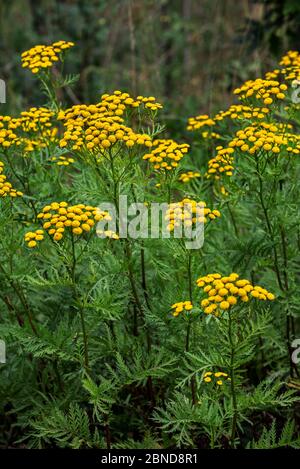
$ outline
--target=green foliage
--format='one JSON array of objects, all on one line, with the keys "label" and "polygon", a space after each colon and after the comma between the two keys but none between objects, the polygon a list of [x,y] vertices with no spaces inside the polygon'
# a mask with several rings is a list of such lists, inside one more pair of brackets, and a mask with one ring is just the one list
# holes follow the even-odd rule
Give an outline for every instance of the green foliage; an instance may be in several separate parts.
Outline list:
[{"label": "green foliage", "polygon": [[299,437],[295,437],[295,422],[292,420],[288,420],[285,424],[280,435],[277,435],[276,426],[276,420],[273,421],[269,429],[264,428],[260,437],[258,441],[254,441],[248,444],[248,448],[257,449],[268,449],[285,448],[290,447],[295,449],[299,449],[300,443]]},{"label": "green foliage", "polygon": [[[243,115],[211,124],[206,134],[195,133],[195,146],[181,160],[173,146],[170,170],[161,166],[167,153],[160,150],[160,160],[146,161],[148,153],[156,147],[155,138],[164,139],[165,126],[158,121],[158,105],[154,98],[145,101],[114,93],[96,105],[76,107],[64,113],[62,88],[70,93],[74,75],[37,74],[46,86],[50,118],[45,130],[36,108],[25,130],[18,120],[0,119],[3,128],[10,123],[18,136],[17,143],[5,135],[0,142],[2,187],[8,187],[7,193],[0,192],[0,337],[7,344],[7,363],[0,364],[1,446],[48,448],[234,448],[299,447],[299,389],[297,385],[299,370],[292,358],[292,342],[299,333],[299,272],[300,220],[298,211],[300,166],[297,157],[300,151],[298,105],[291,100],[291,86],[283,97],[283,103],[266,103],[265,129],[273,129],[266,138],[255,117]],[[126,195],[128,204],[139,201],[144,209],[154,202],[177,202],[189,198],[195,201],[205,200],[205,242],[200,249],[188,249],[184,239],[118,237],[120,226],[120,195]],[[222,154],[221,141],[224,147],[235,148],[231,174],[211,172],[211,157]],[[116,225],[101,238],[98,222],[103,215],[97,208],[102,202],[109,203],[109,214]],[[178,176],[193,168],[201,175],[186,184]],[[253,153],[244,142],[234,139],[235,135],[250,142],[265,139]],[[245,102],[255,108],[262,104],[257,96]],[[81,5],[82,14],[90,17],[92,10]],[[124,138],[124,128],[130,131],[131,138]],[[80,135],[84,135],[84,144],[80,145]],[[12,187],[25,192],[15,194]]]}]

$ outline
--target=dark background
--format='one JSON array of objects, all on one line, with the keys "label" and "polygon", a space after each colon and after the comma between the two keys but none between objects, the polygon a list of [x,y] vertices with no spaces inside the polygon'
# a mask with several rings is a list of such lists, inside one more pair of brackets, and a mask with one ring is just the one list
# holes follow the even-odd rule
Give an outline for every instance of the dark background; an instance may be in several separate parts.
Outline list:
[{"label": "dark background", "polygon": [[67,55],[66,73],[80,73],[80,78],[74,89],[74,95],[69,94],[69,102],[96,102],[102,93],[120,89],[135,93],[155,96],[166,105],[165,114],[171,120],[185,120],[187,116],[226,108],[232,101],[231,90],[244,80],[261,76],[266,70],[274,68],[278,59],[286,50],[300,48],[300,0],[263,1],[237,0],[62,0],[0,0],[0,77],[7,81],[7,104],[2,106],[1,113],[15,113],[29,106],[41,104],[43,99],[34,77],[20,66],[20,53],[36,44],[43,44],[62,39],[75,41],[76,45]]}]

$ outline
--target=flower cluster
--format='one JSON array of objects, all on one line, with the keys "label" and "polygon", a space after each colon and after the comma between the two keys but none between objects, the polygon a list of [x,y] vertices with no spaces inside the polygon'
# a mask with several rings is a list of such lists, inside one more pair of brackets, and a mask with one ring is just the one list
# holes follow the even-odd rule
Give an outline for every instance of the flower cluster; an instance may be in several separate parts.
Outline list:
[{"label": "flower cluster", "polygon": [[99,236],[101,238],[109,238],[117,240],[120,239],[118,234],[115,232],[111,230],[104,230],[96,229],[97,236]]},{"label": "flower cluster", "polygon": [[217,180],[222,176],[226,175],[227,176],[232,176],[234,167],[233,166],[233,157],[234,149],[230,147],[224,148],[221,146],[216,147],[217,155],[209,160],[208,165],[208,170],[206,174],[207,179],[212,177]]},{"label": "flower cluster", "polygon": [[187,130],[190,131],[195,131],[201,129],[206,126],[210,127],[214,126],[216,122],[211,118],[207,115],[199,115],[195,117],[190,117],[188,120]]},{"label": "flower cluster", "polygon": [[266,73],[266,79],[276,79],[280,76],[287,81],[292,81],[300,79],[300,55],[298,51],[288,51],[282,58],[279,64],[282,67]]},{"label": "flower cluster", "polygon": [[167,229],[171,232],[175,230],[175,227],[183,227],[184,229],[192,227],[198,223],[206,223],[217,218],[221,216],[219,210],[211,210],[210,208],[206,207],[206,203],[202,201],[197,202],[197,201],[186,198],[179,202],[169,204],[169,207],[166,212],[165,216],[165,220],[168,222]]},{"label": "flower cluster", "polygon": [[226,118],[230,118],[233,120],[243,120],[247,119],[256,120],[263,120],[270,111],[267,107],[257,107],[249,106],[241,104],[234,104],[229,107],[226,111],[219,111],[215,116],[211,118],[207,115],[201,115],[194,117],[188,118],[188,123],[187,130],[192,131],[200,129],[205,126],[210,127],[209,131],[207,130],[201,133],[203,138],[213,138],[217,139],[221,137],[219,134],[211,130],[212,127],[215,126]]},{"label": "flower cluster", "polygon": [[58,41],[50,45],[37,45],[29,50],[25,51],[21,54],[22,62],[22,67],[27,68],[34,74],[52,67],[54,63],[60,60],[62,53],[71,47],[74,46],[74,42]]},{"label": "flower cluster", "polygon": [[255,80],[249,80],[244,83],[241,87],[234,90],[234,94],[239,95],[239,99],[246,99],[252,97],[256,98],[258,100],[262,100],[265,105],[269,105],[273,103],[274,98],[277,98],[279,100],[283,100],[285,97],[285,93],[283,92],[287,90],[287,85],[281,84],[276,80],[271,80],[259,78]]},{"label": "flower cluster", "polygon": [[228,117],[234,120],[237,119],[249,119],[253,120],[257,119],[259,120],[264,119],[266,114],[270,112],[268,108],[264,107],[255,107],[247,106],[240,104],[236,105],[232,105],[225,111],[221,111],[214,116],[214,121],[218,122]]},{"label": "flower cluster", "polygon": [[158,139],[153,141],[151,153],[148,153],[143,156],[143,159],[149,161],[153,166],[155,170],[171,170],[177,167],[179,162],[188,151],[190,146],[187,144],[177,144],[174,140],[168,139]]},{"label": "flower cluster", "polygon": [[249,280],[243,279],[239,279],[239,275],[235,273],[232,273],[228,276],[222,277],[218,272],[201,277],[197,280],[197,284],[207,296],[201,302],[201,306],[204,310],[204,314],[211,314],[218,317],[222,311],[228,310],[234,306],[240,301],[247,302],[252,298],[260,300],[274,300],[275,296],[262,287],[252,285]]},{"label": "flower cluster", "polygon": [[214,140],[219,139],[221,138],[221,135],[219,133],[212,131],[203,131],[201,134],[202,138],[205,139],[213,139],[211,140],[216,139]]},{"label": "flower cluster", "polygon": [[6,176],[3,174],[4,166],[3,162],[0,161],[0,197],[6,197],[8,196],[14,198],[18,196],[22,196],[24,194],[20,191],[18,191],[12,187],[12,183],[8,182]]},{"label": "flower cluster", "polygon": [[21,126],[24,131],[30,131],[39,132],[44,129],[52,127],[52,120],[55,116],[55,113],[47,108],[43,107],[38,108],[34,107],[26,111],[20,112],[20,118],[15,120],[17,126]]},{"label": "flower cluster", "polygon": [[219,371],[217,372],[213,372],[209,371],[204,373],[203,380],[205,383],[209,383],[216,382],[216,383],[218,386],[222,386],[224,381],[229,381],[231,380],[228,375],[227,373]]},{"label": "flower cluster", "polygon": [[193,303],[192,305],[191,301],[184,301],[182,302],[174,303],[171,307],[172,311],[173,309],[172,315],[175,317],[179,316],[180,313],[187,312],[191,311],[193,308]]},{"label": "flower cluster", "polygon": [[2,122],[1,121],[4,116],[0,116],[0,145],[5,148],[9,148],[10,147],[15,143],[16,143],[18,139],[16,134],[10,129],[5,129]]},{"label": "flower cluster", "polygon": [[199,172],[189,171],[186,173],[181,173],[178,179],[180,182],[187,183],[196,178],[198,178],[202,175]]},{"label": "flower cluster", "polygon": [[110,104],[110,110],[117,110],[117,115],[122,115],[118,111],[122,110],[123,111],[128,107],[137,108],[143,105],[147,109],[153,111],[160,110],[163,106],[157,102],[155,97],[151,96],[152,97],[137,96],[137,98],[133,98],[127,93],[123,93],[117,89],[112,95],[106,94],[102,95],[101,100]]},{"label": "flower cluster", "polygon": [[25,235],[25,242],[26,242],[28,247],[31,248],[33,248],[37,246],[37,242],[40,241],[42,241],[44,238],[44,230],[39,229],[33,232],[27,232]]},{"label": "flower cluster", "polygon": [[236,132],[236,136],[229,144],[230,148],[239,150],[250,154],[254,154],[260,151],[271,152],[277,154],[281,153],[282,149],[284,148],[289,152],[298,154],[300,150],[300,141],[299,136],[288,132],[288,130],[291,126],[263,122],[259,124],[254,124]]},{"label": "flower cluster", "polygon": [[55,162],[57,166],[67,166],[75,162],[74,158],[67,156],[62,156],[62,155],[58,157],[55,156],[51,158],[51,161]]},{"label": "flower cluster", "polygon": [[112,220],[108,212],[102,211],[99,208],[82,204],[70,205],[66,202],[54,202],[43,208],[42,212],[38,214],[37,218],[43,221],[43,228],[52,236],[55,241],[60,241],[63,237],[66,230],[70,230],[73,235],[80,236],[85,232],[89,232],[96,223],[102,220]]},{"label": "flower cluster", "polygon": [[9,116],[0,116],[0,144],[5,148],[9,148],[13,145],[22,147],[25,153],[33,151],[36,148],[43,148],[49,145],[49,142],[56,142],[58,129],[54,125],[54,113],[46,108],[43,107],[39,108],[31,108],[27,111],[23,111],[18,117],[13,118]]},{"label": "flower cluster", "polygon": [[284,67],[281,69],[281,73],[287,81],[294,80],[299,80],[300,78],[300,55],[298,51],[288,51],[282,58],[280,62],[280,65]]},{"label": "flower cluster", "polygon": [[133,129],[125,125],[122,116],[125,111],[127,106],[132,107],[138,107],[141,103],[129,97],[128,93],[122,93],[116,90],[113,95],[103,95],[100,102],[95,105],[76,105],[65,111],[61,111],[58,115],[58,119],[63,121],[64,126],[66,130],[60,142],[61,147],[68,147],[72,150],[77,150],[86,149],[92,152],[100,153],[111,147],[118,142],[123,142],[129,148],[135,145],[145,145],[147,148],[153,146],[150,135],[136,133]]}]

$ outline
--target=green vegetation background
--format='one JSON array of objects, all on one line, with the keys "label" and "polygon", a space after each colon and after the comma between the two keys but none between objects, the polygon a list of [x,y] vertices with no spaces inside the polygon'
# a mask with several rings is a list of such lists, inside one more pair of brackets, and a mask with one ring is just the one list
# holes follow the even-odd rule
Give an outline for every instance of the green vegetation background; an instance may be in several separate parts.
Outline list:
[{"label": "green vegetation background", "polygon": [[2,114],[20,111],[43,100],[34,78],[20,66],[20,53],[38,43],[46,43],[62,39],[75,41],[76,46],[68,57],[67,72],[81,74],[74,93],[69,91],[69,102],[96,102],[101,93],[120,88],[134,94],[154,95],[167,105],[165,112],[171,128],[185,126],[185,118],[189,115],[225,109],[231,101],[230,91],[244,80],[262,75],[265,70],[270,70],[278,57],[288,49],[300,48],[300,39],[297,29],[300,19],[300,2],[295,0],[258,1],[239,0],[151,0],[0,0],[0,78],[7,81],[7,104],[1,106]]}]

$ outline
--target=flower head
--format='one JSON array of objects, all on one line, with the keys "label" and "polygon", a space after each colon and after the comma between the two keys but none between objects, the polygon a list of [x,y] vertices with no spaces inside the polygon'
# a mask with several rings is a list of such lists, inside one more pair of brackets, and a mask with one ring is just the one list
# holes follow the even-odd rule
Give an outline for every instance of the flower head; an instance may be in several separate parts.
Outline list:
[{"label": "flower head", "polygon": [[37,246],[37,243],[43,240],[44,238],[44,230],[42,230],[38,229],[38,230],[31,232],[27,232],[25,235],[25,241],[27,244],[29,248],[33,248]]},{"label": "flower head", "polygon": [[153,166],[154,170],[172,170],[178,166],[179,162],[188,151],[189,149],[189,144],[178,144],[173,140],[169,139],[165,140],[161,139],[158,139],[153,141],[151,152],[144,155],[142,159],[149,161]]},{"label": "flower head", "polygon": [[[67,147],[71,150],[86,150],[92,153],[101,153],[106,151],[115,145],[122,143],[128,148],[138,145],[143,145],[147,147],[152,147],[152,141],[150,135],[137,133],[130,127],[126,125],[123,116],[127,108],[136,108],[142,105],[146,105],[143,100],[135,99],[131,98],[129,94],[116,91],[111,95],[103,94],[99,103],[90,105],[76,105],[65,111],[61,111],[58,115],[58,119],[63,121],[65,129],[63,137],[60,141],[61,148]],[[149,100],[152,106],[159,104]]]},{"label": "flower head", "polygon": [[32,151],[37,148],[44,148],[52,142],[56,143],[58,130],[54,123],[55,113],[46,108],[42,107],[38,108],[30,108],[29,110],[21,112],[18,117],[0,116],[0,146],[5,148],[16,147],[21,147],[25,154]]},{"label": "flower head", "polygon": [[185,230],[187,228],[194,227],[198,223],[206,223],[217,218],[221,216],[219,210],[212,210],[206,206],[206,203],[202,201],[197,202],[197,201],[190,199],[186,198],[181,201],[169,204],[169,208],[166,212],[165,219],[168,223],[167,229],[172,232],[177,227],[183,226]]},{"label": "flower head", "polygon": [[230,381],[230,379],[227,373],[219,371],[218,372],[214,372],[208,371],[209,372],[205,372],[203,376],[203,381],[206,383],[214,383],[218,385],[216,386],[222,386],[224,382],[229,381]]},{"label": "flower head", "polygon": [[76,237],[80,236],[91,231],[96,222],[103,220],[112,220],[108,212],[102,211],[96,207],[83,204],[70,205],[66,202],[52,202],[52,203],[44,207],[41,213],[39,213],[37,217],[43,222],[43,229],[47,231],[49,235],[53,237],[53,240],[58,241],[62,240],[65,235],[69,232]]},{"label": "flower head", "polygon": [[255,299],[264,301],[269,300],[271,301],[275,299],[275,296],[262,287],[252,285],[250,281],[245,279],[240,279],[238,273],[232,273],[228,276],[223,277],[218,273],[214,273],[198,278],[197,285],[202,289],[206,296],[201,302],[201,306],[203,309],[205,314],[210,314],[218,316],[224,311],[229,310],[236,305],[241,302],[247,303],[251,299]]},{"label": "flower head", "polygon": [[172,310],[172,315],[175,317],[179,316],[179,314],[191,311],[193,308],[193,303],[192,305],[191,301],[182,301],[184,302],[179,302],[172,305],[171,308],[173,311]]},{"label": "flower head", "polygon": [[14,198],[19,196],[23,196],[23,193],[13,188],[11,183],[7,181],[7,177],[3,174],[2,175],[4,168],[4,163],[0,161],[0,197],[9,197]]},{"label": "flower head", "polygon": [[186,173],[181,173],[178,179],[180,182],[187,183],[194,179],[198,178],[202,175],[199,172],[189,171]]},{"label": "flower head", "polygon": [[55,162],[57,166],[69,166],[69,165],[74,163],[75,162],[74,158],[73,158],[69,156],[64,156],[62,155],[58,157],[55,156],[51,158],[51,161]]},{"label": "flower head", "polygon": [[241,87],[234,90],[234,94],[238,95],[240,99],[244,100],[252,97],[259,101],[262,101],[264,105],[268,105],[272,104],[274,100],[283,100],[286,96],[284,92],[287,90],[287,86],[284,84],[280,84],[277,80],[257,78],[256,80],[249,80],[244,83]]},{"label": "flower head", "polygon": [[208,163],[208,169],[206,175],[207,178],[213,178],[217,180],[224,176],[232,176],[234,167],[233,164],[234,160],[233,157],[234,149],[230,147],[223,148],[223,146],[216,147],[217,155],[210,159]]},{"label": "flower head", "polygon": [[62,54],[64,52],[71,47],[74,46],[74,42],[58,41],[50,45],[37,45],[29,50],[25,51],[21,54],[22,64],[22,68],[27,68],[34,74],[38,73],[41,71],[51,68],[55,62],[59,61]]}]

